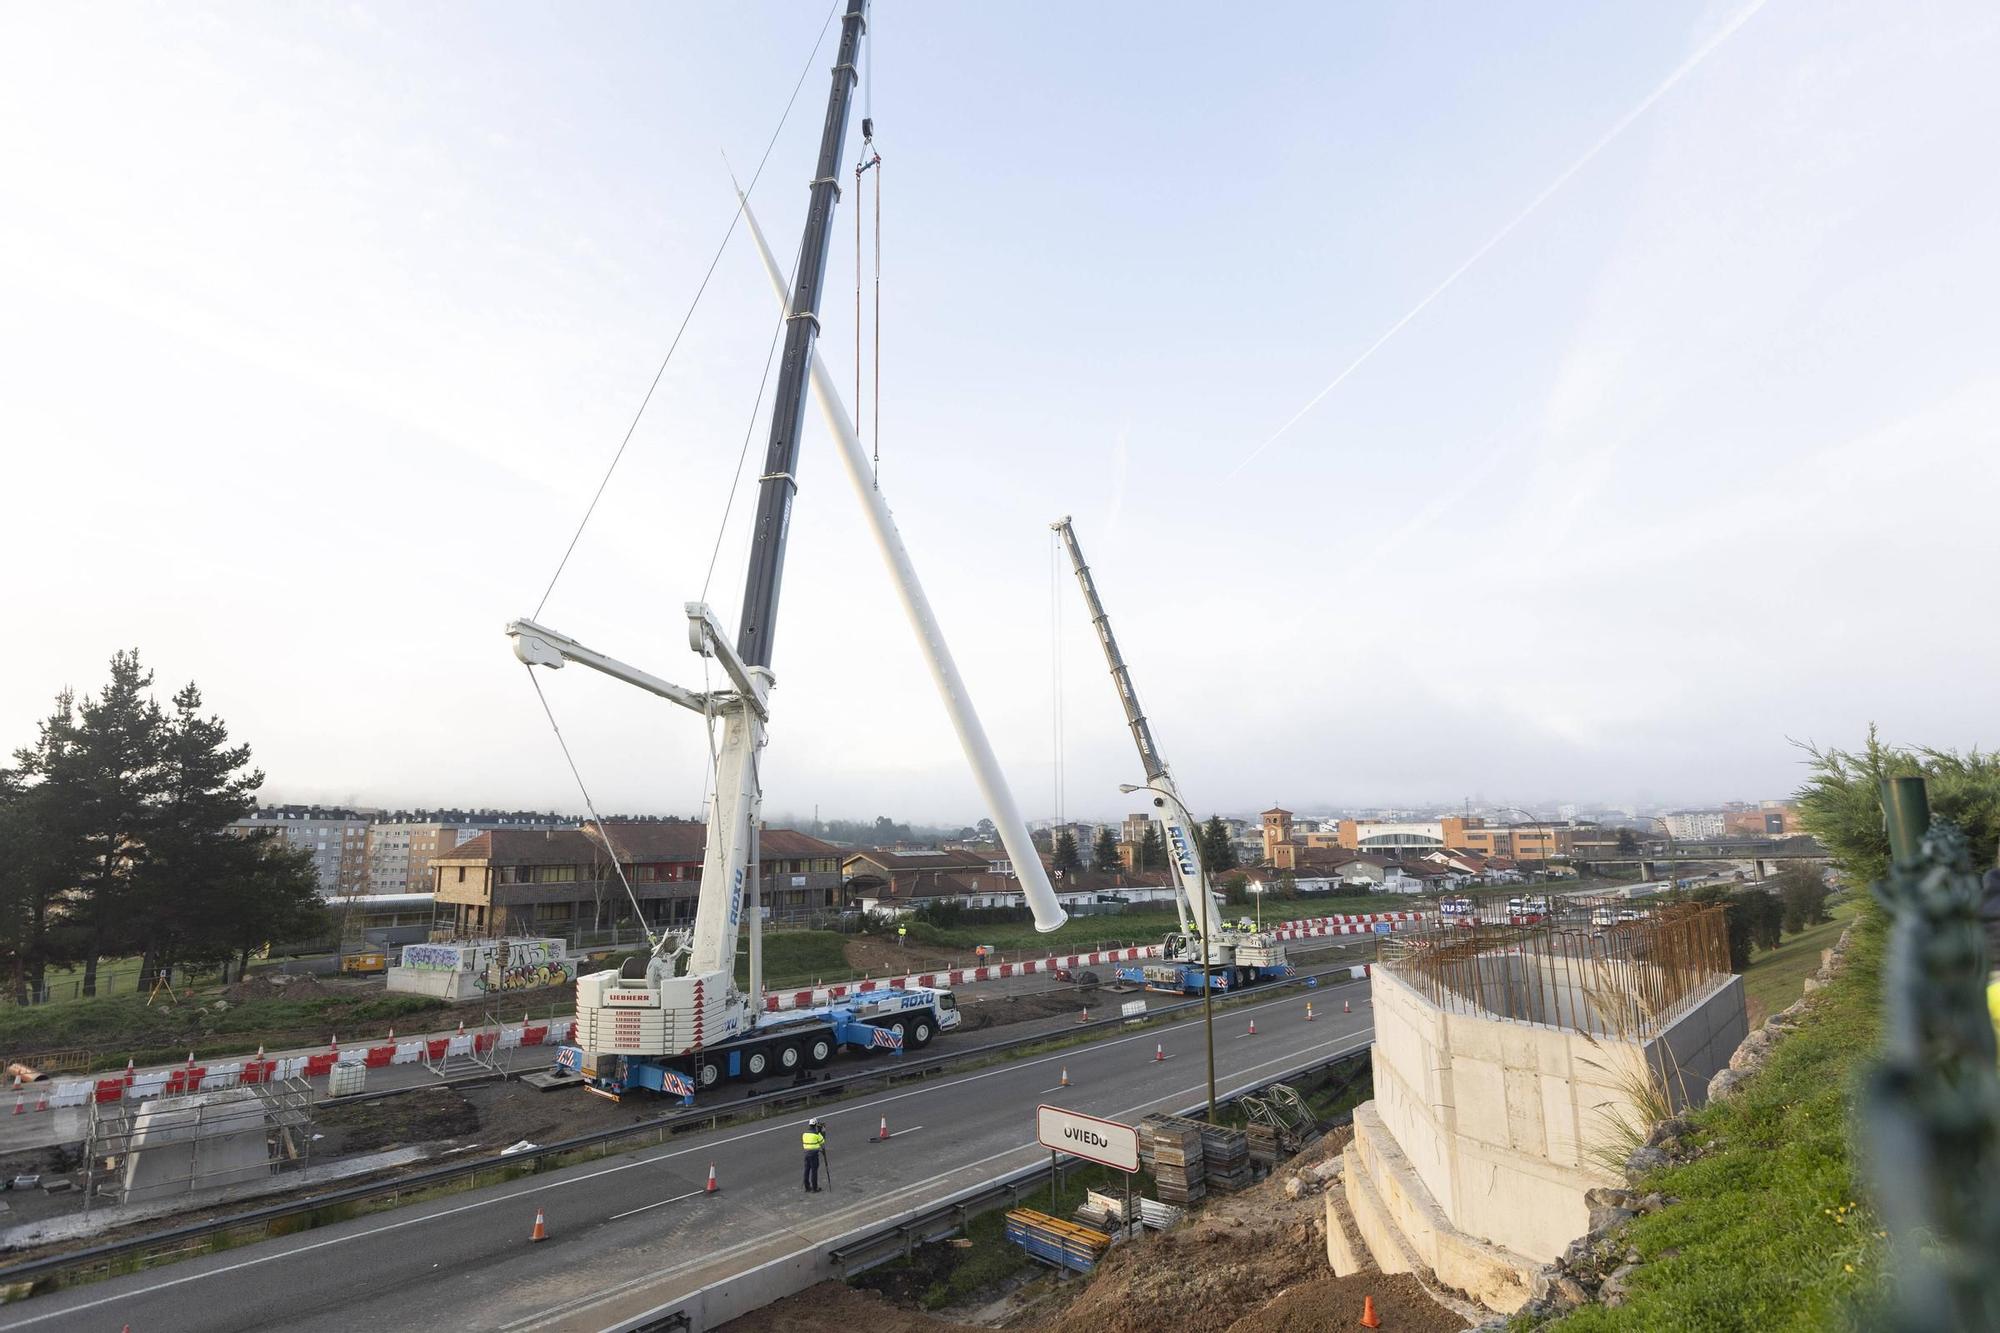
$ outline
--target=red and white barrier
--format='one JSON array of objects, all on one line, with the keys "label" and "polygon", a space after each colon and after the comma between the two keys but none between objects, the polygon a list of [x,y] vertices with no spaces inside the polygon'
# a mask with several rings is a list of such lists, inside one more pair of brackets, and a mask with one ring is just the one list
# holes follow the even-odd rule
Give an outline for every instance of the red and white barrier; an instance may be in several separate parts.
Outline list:
[{"label": "red and white barrier", "polygon": [[[1160,946],[1155,945],[1064,956],[933,973],[917,974],[765,995],[764,1006],[768,1012],[824,1005],[850,995],[909,986],[948,988],[1009,977],[1051,973],[1059,969],[1139,960],[1159,956]],[[1374,933],[1375,923],[1386,922],[1398,930],[1422,921],[1423,914],[1415,912],[1389,912],[1370,914],[1337,914],[1284,923],[1271,931],[1282,940]]]}]

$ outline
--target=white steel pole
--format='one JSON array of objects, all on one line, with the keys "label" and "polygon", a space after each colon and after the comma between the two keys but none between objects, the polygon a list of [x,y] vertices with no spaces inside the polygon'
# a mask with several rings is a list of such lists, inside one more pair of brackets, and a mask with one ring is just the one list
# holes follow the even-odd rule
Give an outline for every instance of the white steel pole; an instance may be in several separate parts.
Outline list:
[{"label": "white steel pole", "polygon": [[[1038,931],[1052,932],[1067,921],[935,617],[888,506],[873,477],[866,452],[816,350],[811,365],[812,384],[826,420],[838,444],[841,460],[883,557],[984,800],[1021,883]],[[785,280],[745,199],[743,213],[782,304],[786,302]]]}]

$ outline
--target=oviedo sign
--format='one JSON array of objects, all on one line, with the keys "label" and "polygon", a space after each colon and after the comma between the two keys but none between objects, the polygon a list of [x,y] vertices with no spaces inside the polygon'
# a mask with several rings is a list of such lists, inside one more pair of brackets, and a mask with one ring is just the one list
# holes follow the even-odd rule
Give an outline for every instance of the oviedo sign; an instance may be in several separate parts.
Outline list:
[{"label": "oviedo sign", "polygon": [[1131,1126],[1043,1104],[1037,1110],[1038,1142],[1044,1147],[1096,1162],[1130,1174],[1139,1170],[1138,1134]]}]

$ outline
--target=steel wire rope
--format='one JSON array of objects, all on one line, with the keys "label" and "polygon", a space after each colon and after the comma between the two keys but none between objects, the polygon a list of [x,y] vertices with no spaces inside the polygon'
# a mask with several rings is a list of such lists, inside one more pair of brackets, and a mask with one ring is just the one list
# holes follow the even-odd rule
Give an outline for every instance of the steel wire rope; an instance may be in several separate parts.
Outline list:
[{"label": "steel wire rope", "polygon": [[[534,614],[538,618],[597,507],[695,312],[743,213],[743,204],[739,201],[668,349],[542,595]],[[753,190],[787,121],[839,7],[837,0],[830,8],[812,49],[744,193],[745,197]]]}]

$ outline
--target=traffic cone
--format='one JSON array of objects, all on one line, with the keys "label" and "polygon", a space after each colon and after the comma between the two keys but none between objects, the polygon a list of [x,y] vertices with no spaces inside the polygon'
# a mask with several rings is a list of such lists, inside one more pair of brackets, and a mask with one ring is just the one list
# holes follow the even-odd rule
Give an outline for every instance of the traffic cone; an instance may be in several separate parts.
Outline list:
[{"label": "traffic cone", "polygon": [[1343,1013],[1351,1013],[1351,1003],[1344,999],[1343,1002]]},{"label": "traffic cone", "polygon": [[1166,1059],[1163,1047],[1163,1042],[1156,1045],[1155,1062],[1162,1062]]},{"label": "traffic cone", "polygon": [[1256,1025],[1253,1017],[1249,1022],[1248,1029],[1246,1035],[1252,1036],[1256,1035]]},{"label": "traffic cone", "polygon": [[1071,1085],[1067,1074],[1066,1065],[1061,1070],[1061,1075],[1058,1086],[1067,1087]]},{"label": "traffic cone", "polygon": [[24,1098],[22,1094],[17,1093],[17,1102],[12,1114],[17,1115],[25,1114],[25,1109]]},{"label": "traffic cone", "polygon": [[888,1140],[891,1136],[886,1121],[886,1116],[883,1116],[880,1121],[878,1134],[873,1141],[879,1142]]},{"label": "traffic cone", "polygon": [[124,1076],[124,1082],[128,1088],[134,1083],[136,1076],[133,1058],[128,1057],[127,1067]]},{"label": "traffic cone", "polygon": [[1366,1295],[1364,1299],[1364,1309],[1360,1321],[1362,1327],[1373,1329],[1382,1327],[1381,1321],[1375,1310],[1372,1295]]},{"label": "traffic cone", "polygon": [[49,1110],[49,1105],[46,1084],[38,1084],[38,1099],[34,1110],[40,1112]]},{"label": "traffic cone", "polygon": [[465,1035],[465,1029],[463,1020],[461,1019],[458,1024],[456,1035],[461,1036]]},{"label": "traffic cone", "polygon": [[547,1239],[547,1232],[544,1213],[542,1209],[538,1206],[531,1233],[530,1242],[538,1242]]},{"label": "traffic cone", "polygon": [[1087,1025],[1090,1021],[1087,1007],[1083,1007],[1078,1021],[1078,1025]]},{"label": "traffic cone", "polygon": [[704,1192],[711,1194],[719,1192],[719,1186],[717,1181],[715,1165],[711,1161]]},{"label": "traffic cone", "polygon": [[1315,1016],[1313,1010],[1311,1002],[1307,1000],[1305,1011],[1305,1020],[1309,1022],[1314,1020]]}]

